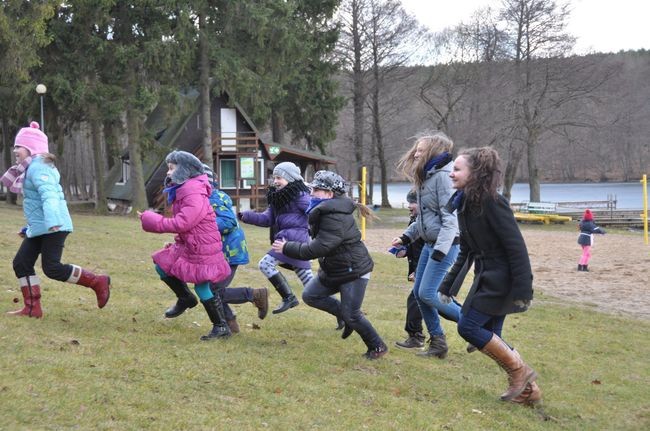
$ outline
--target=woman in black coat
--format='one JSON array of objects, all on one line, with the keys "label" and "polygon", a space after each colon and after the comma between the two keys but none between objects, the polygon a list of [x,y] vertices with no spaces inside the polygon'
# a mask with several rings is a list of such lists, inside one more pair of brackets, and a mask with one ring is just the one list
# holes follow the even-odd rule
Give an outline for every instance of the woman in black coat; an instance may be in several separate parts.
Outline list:
[{"label": "woman in black coat", "polygon": [[537,373],[523,361],[519,354],[500,338],[506,314],[526,311],[533,297],[533,276],[526,246],[513,214],[506,199],[497,192],[501,179],[501,163],[497,152],[489,147],[463,150],[456,159],[450,177],[456,190],[449,203],[449,211],[457,210],[460,232],[460,254],[439,289],[440,300],[447,303],[457,294],[470,265],[474,264],[474,280],[462,308],[457,330],[462,337],[498,363],[508,373],[509,387],[500,400],[531,405],[541,400],[541,392],[536,383]]},{"label": "woman in black coat", "polygon": [[[274,242],[273,249],[293,258],[307,260],[318,258],[320,267],[317,276],[308,283],[303,292],[303,299],[306,304],[327,312],[344,321],[346,326],[341,337],[347,338],[354,330],[360,335],[368,349],[364,356],[369,359],[377,359],[385,355],[388,350],[386,345],[360,309],[374,264],[365,246],[361,241],[361,233],[357,227],[353,212],[357,208],[366,216],[371,214],[367,207],[358,205],[345,195],[345,181],[337,174],[330,171],[317,171],[310,186],[312,199],[307,210],[311,242],[303,243],[279,239]],[[332,295],[340,293],[340,301]]]}]

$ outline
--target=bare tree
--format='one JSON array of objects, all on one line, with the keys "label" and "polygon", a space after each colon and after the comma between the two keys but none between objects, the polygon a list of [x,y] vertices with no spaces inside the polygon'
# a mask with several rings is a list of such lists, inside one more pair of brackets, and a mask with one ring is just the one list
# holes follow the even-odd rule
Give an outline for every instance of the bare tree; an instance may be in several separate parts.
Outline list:
[{"label": "bare tree", "polygon": [[[403,68],[411,59],[424,37],[425,31],[417,22],[417,20],[403,9],[399,1],[391,0],[369,0],[369,12],[365,29],[371,54],[372,81],[370,94],[371,98],[370,108],[372,119],[372,140],[379,167],[382,199],[381,207],[390,207],[387,188],[388,180],[388,165],[385,149],[384,133],[381,126],[390,120],[382,115],[380,100],[385,78],[389,74],[400,80],[409,79],[411,69]],[[394,73],[401,68],[399,76]]]},{"label": "bare tree", "polygon": [[[353,127],[352,143],[354,150],[354,158],[358,169],[364,164],[363,144],[364,140],[364,123],[365,119],[364,106],[367,94],[366,89],[366,78],[368,67],[368,54],[365,44],[363,25],[364,17],[367,5],[367,0],[344,0],[337,16],[341,31],[337,53],[352,81]],[[358,171],[356,171],[352,179],[358,179]]]},{"label": "bare tree", "polygon": [[535,60],[540,59],[562,58],[570,52],[576,39],[565,32],[567,22],[570,12],[567,4],[558,5],[554,0],[502,0],[501,15],[506,25],[505,30],[510,37],[513,60],[513,78],[516,83],[516,93],[514,103],[516,108],[514,121],[516,133],[511,143],[505,175],[504,193],[508,198],[519,165],[525,151],[527,162],[531,201],[540,201],[540,186],[537,153],[541,135],[548,126],[548,110],[563,103],[559,87],[565,76],[560,69],[553,67],[555,63]]}]

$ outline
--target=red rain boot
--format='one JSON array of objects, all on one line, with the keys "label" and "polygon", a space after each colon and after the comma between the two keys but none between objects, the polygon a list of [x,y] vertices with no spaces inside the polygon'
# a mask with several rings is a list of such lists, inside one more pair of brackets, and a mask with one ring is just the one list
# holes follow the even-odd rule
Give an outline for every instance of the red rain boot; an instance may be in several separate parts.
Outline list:
[{"label": "red rain boot", "polygon": [[24,302],[24,307],[20,310],[12,311],[7,313],[8,315],[17,316],[24,316],[37,318],[41,318],[43,313],[42,312],[40,301],[41,295],[38,276],[29,276],[27,277],[23,277],[19,279]]},{"label": "red rain boot", "polygon": [[110,277],[106,275],[97,275],[76,265],[72,265],[73,269],[72,273],[67,282],[68,282],[84,286],[92,289],[96,293],[98,307],[103,308],[109,300],[110,294]]}]

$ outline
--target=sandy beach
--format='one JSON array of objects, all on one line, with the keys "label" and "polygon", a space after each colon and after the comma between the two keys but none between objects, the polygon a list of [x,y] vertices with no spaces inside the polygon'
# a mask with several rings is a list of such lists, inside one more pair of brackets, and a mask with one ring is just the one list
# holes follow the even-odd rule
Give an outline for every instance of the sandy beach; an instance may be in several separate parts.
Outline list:
[{"label": "sandy beach", "polygon": [[[576,267],[582,251],[577,243],[577,233],[540,228],[529,228],[522,224],[522,230],[529,252],[535,280],[534,289],[555,298],[589,306],[601,311],[616,314],[627,315],[650,320],[650,245],[645,245],[642,233],[627,234],[611,233],[596,236],[588,272],[577,272]],[[366,242],[370,250],[376,252],[385,251],[391,239],[401,234],[402,230],[386,229],[373,229]]]}]

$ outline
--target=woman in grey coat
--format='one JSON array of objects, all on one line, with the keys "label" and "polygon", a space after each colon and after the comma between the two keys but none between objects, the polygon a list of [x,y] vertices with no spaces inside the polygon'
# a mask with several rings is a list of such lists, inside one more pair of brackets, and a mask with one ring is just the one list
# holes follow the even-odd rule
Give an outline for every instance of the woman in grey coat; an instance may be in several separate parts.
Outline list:
[{"label": "woman in grey coat", "polygon": [[417,354],[422,356],[444,358],[448,351],[445,334],[441,325],[439,315],[457,323],[461,306],[455,302],[444,304],[439,301],[437,293],[439,285],[458,255],[459,250],[458,227],[456,215],[445,207],[453,192],[450,177],[452,162],[451,151],[454,143],[442,132],[436,132],[419,137],[412,148],[402,157],[398,164],[399,170],[408,178],[412,180],[417,191],[418,215],[416,221],[408,227],[402,235],[392,241],[392,246],[407,245],[421,238],[425,243],[417,264],[413,293],[419,306],[430,336],[428,348]]}]

